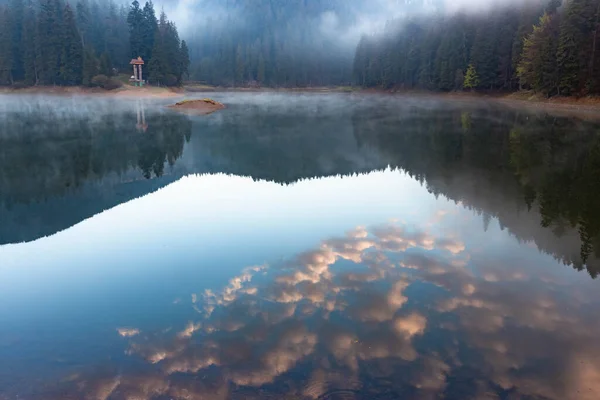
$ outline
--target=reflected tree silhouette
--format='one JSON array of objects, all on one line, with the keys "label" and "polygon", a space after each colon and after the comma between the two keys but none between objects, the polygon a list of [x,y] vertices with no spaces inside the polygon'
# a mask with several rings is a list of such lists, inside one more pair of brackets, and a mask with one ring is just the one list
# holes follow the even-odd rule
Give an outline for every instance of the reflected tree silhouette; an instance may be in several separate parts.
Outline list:
[{"label": "reflected tree silhouette", "polygon": [[63,117],[59,115],[48,114],[40,117],[21,113],[7,114],[4,121],[8,134],[0,134],[0,202],[9,207],[14,203],[27,203],[61,195],[86,183],[97,181],[110,174],[122,175],[138,166],[146,179],[164,175],[165,162],[172,166],[182,156],[184,144],[191,139],[191,121],[185,116],[172,113],[151,114],[146,120],[148,127],[145,132],[136,130],[136,114],[124,112],[94,121],[87,115]]},{"label": "reflected tree silhouette", "polygon": [[[546,249],[558,258],[580,270],[585,268],[594,279],[600,272],[600,199],[600,141],[595,124],[573,119],[495,109],[491,110],[480,109],[471,111],[400,112],[378,123],[369,119],[368,113],[358,113],[353,116],[354,129],[363,144],[376,147],[389,158],[391,164],[406,171],[413,177],[426,184],[433,194],[441,194],[499,219],[500,224],[510,227],[518,223],[518,218],[509,224],[505,215],[509,205],[489,199],[490,194],[484,192],[484,186],[521,204],[530,212],[539,212],[542,226],[557,235],[564,234],[569,229],[578,231],[581,248],[578,256],[560,254]],[[515,233],[520,240],[533,239]]]},{"label": "reflected tree silhouette", "polygon": [[[486,215],[486,227],[494,218],[521,241],[534,241],[538,247],[577,269],[585,269],[595,278],[600,271],[600,205],[598,199],[600,176],[600,147],[596,124],[574,119],[484,106],[435,106],[364,104],[354,108],[334,108],[335,101],[316,99],[316,104],[298,103],[303,108],[254,103],[211,118],[192,121],[189,117],[173,113],[145,112],[146,132],[137,130],[137,111],[121,112],[101,120],[49,113],[34,117],[26,113],[9,113],[3,120],[5,129],[0,138],[0,203],[7,209],[17,204],[30,204],[53,197],[67,196],[88,183],[99,182],[111,175],[124,176],[127,180],[152,179],[166,175],[183,155],[183,149],[191,140],[193,130],[201,132],[190,145],[195,159],[185,173],[225,173],[290,184],[300,180],[335,175],[352,175],[390,167],[403,169],[437,196],[443,195]],[[522,227],[522,213],[539,216],[539,226],[553,235],[568,238],[575,232],[580,242],[577,251],[562,249],[531,227]]]}]

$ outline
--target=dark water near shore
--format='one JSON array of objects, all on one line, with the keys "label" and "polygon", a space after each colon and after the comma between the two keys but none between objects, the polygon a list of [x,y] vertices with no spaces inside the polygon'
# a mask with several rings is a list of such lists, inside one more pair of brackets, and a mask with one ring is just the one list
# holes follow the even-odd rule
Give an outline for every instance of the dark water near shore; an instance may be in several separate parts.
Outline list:
[{"label": "dark water near shore", "polygon": [[169,100],[128,101],[94,98],[0,96],[0,399],[549,399],[600,399],[600,289],[600,125],[575,119],[510,110],[491,104],[360,95],[213,94],[229,108],[205,117],[182,116],[163,107]]}]

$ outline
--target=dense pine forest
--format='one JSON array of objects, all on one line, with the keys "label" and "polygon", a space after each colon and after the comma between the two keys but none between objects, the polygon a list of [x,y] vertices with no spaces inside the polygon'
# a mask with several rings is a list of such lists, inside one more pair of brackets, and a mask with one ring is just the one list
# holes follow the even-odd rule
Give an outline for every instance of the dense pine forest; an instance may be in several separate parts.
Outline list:
[{"label": "dense pine forest", "polygon": [[358,46],[354,62],[354,78],[358,85],[368,87],[418,89],[446,91],[459,90],[476,90],[513,91],[519,89],[530,89],[547,96],[597,94],[600,90],[600,0],[594,0],[549,0],[530,0],[519,7],[507,6],[485,15],[456,14],[448,17],[429,17],[390,24],[384,34],[362,38]]},{"label": "dense pine forest", "polygon": [[[496,4],[492,11],[448,10],[445,2],[437,0],[397,0],[389,11],[384,0],[369,2],[338,0],[226,0],[203,0],[186,8],[185,40],[181,40],[176,26],[163,12],[157,17],[152,2],[120,5],[108,0],[79,0],[75,3],[63,0],[0,0],[0,85],[79,85],[113,87],[121,83],[110,77],[118,73],[129,74],[129,59],[140,56],[146,60],[145,75],[152,84],[172,86],[181,84],[184,79],[220,86],[244,86],[299,87],[337,85],[349,85],[387,89],[507,91],[529,89],[544,96],[597,94],[600,90],[600,0],[527,0]],[[167,8],[181,2],[165,1]]]},{"label": "dense pine forest", "polygon": [[188,69],[189,59],[186,42],[180,39],[175,25],[163,12],[157,20],[152,2],[148,2],[142,7],[136,0],[129,7],[119,6],[112,2],[100,3],[95,1],[81,0],[71,3],[60,0],[9,0],[8,4],[0,5],[0,85],[26,86],[35,85],[66,85],[100,86],[110,89],[120,85],[119,81],[110,77],[119,73],[131,74],[129,60],[142,56],[146,61],[145,73],[150,83],[161,85],[179,85]]}]

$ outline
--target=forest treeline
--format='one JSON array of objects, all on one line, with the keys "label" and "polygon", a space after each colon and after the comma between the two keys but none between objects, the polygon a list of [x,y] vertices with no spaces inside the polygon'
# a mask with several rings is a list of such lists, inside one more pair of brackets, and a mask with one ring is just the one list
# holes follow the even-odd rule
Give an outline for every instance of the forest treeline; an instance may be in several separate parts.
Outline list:
[{"label": "forest treeline", "polygon": [[179,85],[188,68],[189,58],[186,42],[180,39],[175,25],[163,12],[157,20],[151,0],[141,7],[137,0],[128,7],[118,6],[114,2],[99,3],[94,0],[82,0],[72,3],[61,0],[10,0],[6,5],[0,5],[0,85],[28,86],[33,85],[75,85],[115,87],[120,82],[109,78],[117,73],[131,74],[129,60],[142,56],[146,62],[144,75],[152,84],[167,85]]},{"label": "forest treeline", "polygon": [[[381,33],[352,39],[361,22],[368,19],[373,7],[357,0],[227,0],[208,0],[189,6],[189,14],[195,16],[185,32],[187,41],[181,40],[176,25],[163,13],[157,18],[153,3],[122,5],[107,0],[0,0],[0,85],[101,85],[104,81],[94,77],[109,77],[117,72],[129,73],[129,59],[139,56],[145,59],[144,76],[153,84],[180,85],[184,78],[218,86],[257,86],[294,87],[344,85],[390,89],[509,91],[529,89],[546,96],[595,94],[600,92],[600,0],[531,0],[499,7],[488,13],[446,13],[440,1],[397,1],[403,18],[380,23]],[[436,10],[424,13],[424,7],[434,4]]]},{"label": "forest treeline", "polygon": [[600,93],[600,0],[532,0],[519,7],[505,7],[484,15],[457,14],[447,17],[417,19],[389,24],[384,35],[362,37],[357,49],[353,67],[355,83],[365,87],[400,88],[448,91],[457,90],[505,90],[530,89],[547,96],[560,95],[584,95]]}]

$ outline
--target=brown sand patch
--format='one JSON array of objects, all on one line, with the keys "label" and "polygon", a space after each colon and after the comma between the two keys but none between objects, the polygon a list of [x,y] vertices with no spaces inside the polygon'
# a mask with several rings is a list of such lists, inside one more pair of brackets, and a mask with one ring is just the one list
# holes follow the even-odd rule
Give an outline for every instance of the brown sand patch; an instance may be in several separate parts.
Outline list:
[{"label": "brown sand patch", "polygon": [[221,103],[211,99],[206,98],[204,99],[188,100],[184,100],[173,105],[170,105],[169,108],[192,113],[196,115],[206,115],[225,108],[225,105]]}]

